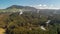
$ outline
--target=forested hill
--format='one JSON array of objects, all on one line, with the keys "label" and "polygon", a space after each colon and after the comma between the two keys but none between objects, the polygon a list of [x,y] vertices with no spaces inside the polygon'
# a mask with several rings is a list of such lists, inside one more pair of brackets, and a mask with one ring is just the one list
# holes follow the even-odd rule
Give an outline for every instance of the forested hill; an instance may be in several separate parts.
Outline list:
[{"label": "forested hill", "polygon": [[5,9],[21,9],[25,10],[36,11],[37,9],[33,7],[28,6],[24,6],[16,5],[11,5],[13,6],[9,6],[9,7]]}]

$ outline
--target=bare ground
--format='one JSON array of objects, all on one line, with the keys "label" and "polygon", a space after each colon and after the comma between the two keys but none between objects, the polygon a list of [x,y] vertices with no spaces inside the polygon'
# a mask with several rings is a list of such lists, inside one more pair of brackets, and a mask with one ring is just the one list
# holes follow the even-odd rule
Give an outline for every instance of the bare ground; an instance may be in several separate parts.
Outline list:
[{"label": "bare ground", "polygon": [[0,34],[5,34],[5,29],[1,28],[0,29]]}]

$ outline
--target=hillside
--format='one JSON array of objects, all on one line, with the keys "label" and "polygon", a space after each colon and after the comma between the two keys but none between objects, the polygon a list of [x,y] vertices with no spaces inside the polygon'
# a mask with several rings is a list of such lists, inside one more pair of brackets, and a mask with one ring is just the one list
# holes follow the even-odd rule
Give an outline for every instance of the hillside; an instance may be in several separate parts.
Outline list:
[{"label": "hillside", "polygon": [[[16,5],[14,5],[7,8],[7,9],[2,9],[0,10],[0,28],[4,28],[4,29],[7,29],[5,30],[6,32],[5,32],[6,34],[60,34],[60,14],[57,13],[57,14],[54,13],[56,11],[58,12],[60,10],[40,9],[39,10],[32,7],[29,7],[29,6],[16,6]],[[23,11],[19,11],[19,10],[23,10]],[[34,11],[34,10],[37,10],[37,11]],[[19,12],[18,11],[19,11]],[[52,16],[51,16],[52,15]]]}]

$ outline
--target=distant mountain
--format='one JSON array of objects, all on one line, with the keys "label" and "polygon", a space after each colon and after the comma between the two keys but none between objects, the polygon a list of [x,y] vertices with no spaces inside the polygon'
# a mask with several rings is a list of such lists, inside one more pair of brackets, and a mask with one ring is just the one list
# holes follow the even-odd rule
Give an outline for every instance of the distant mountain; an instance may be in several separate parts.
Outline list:
[{"label": "distant mountain", "polygon": [[20,9],[24,8],[24,6],[14,5],[11,6],[5,9],[10,9],[15,8]]},{"label": "distant mountain", "polygon": [[11,9],[15,8],[18,9],[22,9],[32,11],[36,11],[36,8],[28,6],[23,6],[17,5],[13,5],[5,9]]}]

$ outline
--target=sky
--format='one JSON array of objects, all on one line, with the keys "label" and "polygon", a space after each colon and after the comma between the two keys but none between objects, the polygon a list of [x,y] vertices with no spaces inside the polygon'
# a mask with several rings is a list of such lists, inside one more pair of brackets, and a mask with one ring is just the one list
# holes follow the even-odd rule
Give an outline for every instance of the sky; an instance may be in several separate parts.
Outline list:
[{"label": "sky", "polygon": [[38,9],[43,8],[41,9],[46,8],[50,8],[51,10],[51,8],[55,9],[53,8],[58,9],[60,8],[60,0],[0,0],[0,9],[4,9],[10,6],[15,5],[28,6],[33,6],[31,7],[40,8]]}]

